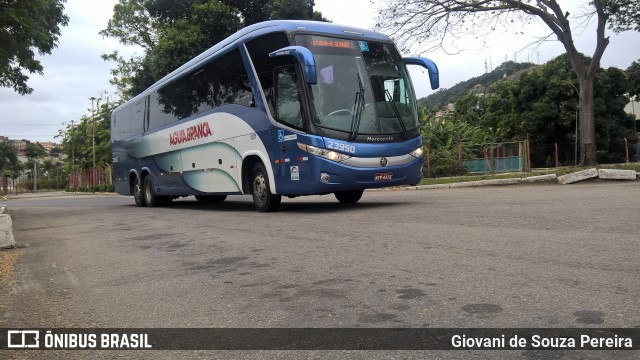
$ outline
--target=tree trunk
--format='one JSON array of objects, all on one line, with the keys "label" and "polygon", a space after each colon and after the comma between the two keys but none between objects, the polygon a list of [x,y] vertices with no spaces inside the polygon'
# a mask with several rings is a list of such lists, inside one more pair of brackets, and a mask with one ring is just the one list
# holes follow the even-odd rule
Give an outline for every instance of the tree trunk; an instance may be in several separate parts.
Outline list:
[{"label": "tree trunk", "polygon": [[596,148],[597,150],[596,141],[594,107],[594,87],[595,77],[591,76],[590,78],[584,77],[580,79],[580,117],[579,122],[580,136],[580,165],[586,166],[597,165]]}]

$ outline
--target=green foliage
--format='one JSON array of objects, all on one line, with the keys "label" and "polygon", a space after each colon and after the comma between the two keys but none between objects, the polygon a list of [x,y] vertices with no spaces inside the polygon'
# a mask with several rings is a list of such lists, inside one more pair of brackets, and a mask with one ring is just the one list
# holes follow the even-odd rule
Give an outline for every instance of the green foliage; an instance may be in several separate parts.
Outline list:
[{"label": "green foliage", "polygon": [[16,148],[12,146],[9,142],[5,141],[0,141],[0,176],[4,175],[4,171],[16,166],[18,162],[18,155],[16,151]]},{"label": "green foliage", "polygon": [[628,92],[630,97],[640,97],[640,60],[633,62],[626,70],[626,74],[629,86],[628,87]]},{"label": "green foliage", "polygon": [[170,26],[167,26],[163,32],[159,34],[157,43],[153,50],[147,53],[152,79],[156,81],[202,52],[230,35],[241,27],[238,11],[215,0],[202,4],[194,4],[189,14],[184,18],[175,19]]},{"label": "green foliage", "polygon": [[604,0],[603,2],[607,13],[610,14],[609,23],[609,28],[616,32],[620,32],[629,30],[640,31],[640,3],[636,0]]},{"label": "green foliage", "polygon": [[519,63],[508,61],[499,66],[491,72],[470,79],[459,83],[448,89],[442,89],[433,94],[419,100],[426,108],[430,109],[434,107],[441,108],[451,103],[456,102],[459,98],[472,91],[479,92],[483,92],[487,91],[490,85],[502,79],[514,76],[536,65],[529,63]]},{"label": "green foliage", "polygon": [[615,162],[624,162],[625,158],[625,147],[624,138],[631,139],[635,139],[633,116],[627,115],[624,109],[628,102],[627,96],[625,95],[628,89],[628,83],[626,78],[624,72],[616,68],[600,69],[597,77],[594,108],[596,122],[598,149],[598,158],[600,162],[608,163]]},{"label": "green foliage", "polygon": [[139,45],[145,50],[144,55],[127,59],[122,57],[116,52],[105,54],[101,57],[107,61],[114,61],[117,65],[112,71],[112,82],[126,99],[133,97],[184,63],[243,27],[262,21],[274,19],[312,19],[326,21],[320,13],[313,11],[314,2],[310,0],[120,0],[114,8],[114,13],[106,28],[100,32],[104,36],[116,38],[124,45]]},{"label": "green foliage", "polygon": [[[493,136],[496,142],[504,142],[524,139],[528,136],[534,146],[539,146],[557,143],[575,143],[575,123],[578,109],[580,105],[577,79],[567,56],[561,55],[542,66],[523,73],[517,78],[507,78],[491,84],[485,94],[470,92],[458,98],[453,111],[449,115],[456,121],[479,126]],[[629,120],[623,110],[628,100],[624,95],[629,87],[624,73],[617,68],[599,69],[596,75],[594,102],[594,110],[596,125],[596,138],[598,149],[598,160],[604,162],[619,161],[624,153],[624,137],[632,138],[633,122]]]},{"label": "green foliage", "polygon": [[[466,169],[458,163],[458,144],[460,144],[462,157],[471,157],[472,147],[473,144],[482,144],[492,140],[488,133],[477,126],[469,124],[463,121],[456,120],[455,116],[436,119],[432,113],[428,118],[427,122],[423,124],[422,129],[423,140],[429,148],[429,154],[431,162],[431,176],[435,177],[463,175],[467,173]],[[426,163],[423,169],[426,175],[427,168]]]},{"label": "green foliage", "polygon": [[27,146],[25,154],[28,159],[32,160],[37,159],[43,157],[46,153],[44,149],[41,144],[37,143],[29,143]]},{"label": "green foliage", "polygon": [[34,49],[41,55],[49,54],[57,45],[60,34],[60,27],[68,24],[69,18],[63,13],[65,0],[52,0],[8,1],[0,1],[0,87],[10,87],[22,95],[30,94],[34,91],[26,84],[29,77],[23,72],[43,74],[43,67],[40,61],[35,58]]},{"label": "green foliage", "polygon": [[[627,0],[601,0],[588,2],[581,11],[584,15],[575,18],[570,16],[570,12],[563,10],[564,2],[554,1],[535,1],[529,0],[489,1],[427,0],[420,1],[389,0],[386,8],[380,11],[379,23],[376,27],[391,33],[404,49],[419,49],[424,52],[440,48],[451,40],[455,43],[458,39],[475,37],[478,41],[497,32],[496,26],[524,34],[521,28],[522,24],[529,24],[536,20],[546,24],[556,39],[562,43],[574,71],[579,77],[581,112],[580,132],[581,142],[580,164],[593,165],[597,163],[597,146],[595,127],[593,88],[596,75],[603,55],[610,41],[605,30],[607,25],[619,32],[633,28],[640,29],[640,6],[637,1]],[[596,18],[597,30],[593,32],[593,52],[590,59],[582,56],[577,47],[573,36],[588,18]],[[551,37],[547,36],[538,40],[539,45]],[[548,111],[544,116],[553,116]],[[543,106],[539,110],[548,110]]]},{"label": "green foliage", "polygon": [[64,161],[65,168],[71,171],[72,163],[75,163],[75,170],[85,169],[93,167],[93,138],[95,133],[95,146],[96,166],[102,166],[111,164],[110,129],[110,115],[114,108],[118,106],[123,102],[115,102],[100,104],[93,118],[90,113],[88,116],[83,116],[72,124],[68,122],[64,129],[60,130],[56,137],[61,139],[60,143],[61,153],[65,154]]}]

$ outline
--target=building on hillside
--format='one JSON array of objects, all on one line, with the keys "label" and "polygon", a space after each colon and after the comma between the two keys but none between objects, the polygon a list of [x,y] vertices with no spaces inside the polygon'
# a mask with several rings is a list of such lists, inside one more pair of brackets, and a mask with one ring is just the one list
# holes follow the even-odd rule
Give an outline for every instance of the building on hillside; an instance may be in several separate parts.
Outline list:
[{"label": "building on hillside", "polygon": [[27,147],[27,146],[30,142],[28,140],[22,139],[20,140],[11,140],[19,155],[24,155],[26,151]]},{"label": "building on hillside", "polygon": [[57,144],[52,142],[41,142],[38,144],[42,145],[43,149],[47,152],[48,155],[56,146],[57,148]]}]

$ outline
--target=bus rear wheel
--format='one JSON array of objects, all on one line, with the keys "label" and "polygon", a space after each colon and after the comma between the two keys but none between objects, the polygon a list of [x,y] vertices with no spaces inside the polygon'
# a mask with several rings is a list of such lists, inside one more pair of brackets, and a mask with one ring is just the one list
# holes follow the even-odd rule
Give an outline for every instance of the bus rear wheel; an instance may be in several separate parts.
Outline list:
[{"label": "bus rear wheel", "polygon": [[154,207],[170,205],[173,199],[173,198],[169,197],[161,196],[156,195],[153,188],[153,182],[150,175],[148,175],[144,178],[142,191],[143,195],[144,201],[147,207]]},{"label": "bus rear wheel", "polygon": [[340,203],[349,204],[358,202],[361,198],[363,194],[363,190],[354,190],[352,191],[347,191],[335,192],[334,194],[337,199]]},{"label": "bus rear wheel", "polygon": [[269,212],[277,210],[281,202],[281,196],[272,194],[270,190],[270,185],[267,171],[262,163],[256,163],[253,168],[251,179],[251,191],[255,208],[261,212]]},{"label": "bus rear wheel", "polygon": [[136,206],[142,207],[146,206],[141,182],[139,178],[136,178],[134,184],[133,189],[133,193],[134,199]]}]

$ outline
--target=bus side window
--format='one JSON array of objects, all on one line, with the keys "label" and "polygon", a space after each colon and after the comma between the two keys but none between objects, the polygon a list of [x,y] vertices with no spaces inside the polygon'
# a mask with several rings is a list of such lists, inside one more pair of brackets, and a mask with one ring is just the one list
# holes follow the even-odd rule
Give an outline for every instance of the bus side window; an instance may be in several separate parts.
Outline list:
[{"label": "bus side window", "polygon": [[276,32],[260,36],[247,42],[246,46],[266,101],[267,111],[271,114],[274,119],[277,118],[276,111],[274,81],[274,69],[283,66],[294,65],[294,58],[286,56],[270,58],[269,53],[290,45],[286,35],[282,32]]},{"label": "bus side window", "polygon": [[282,122],[292,127],[302,129],[301,106],[300,97],[297,85],[297,78],[294,66],[285,66],[274,69],[275,99],[277,119]]}]

